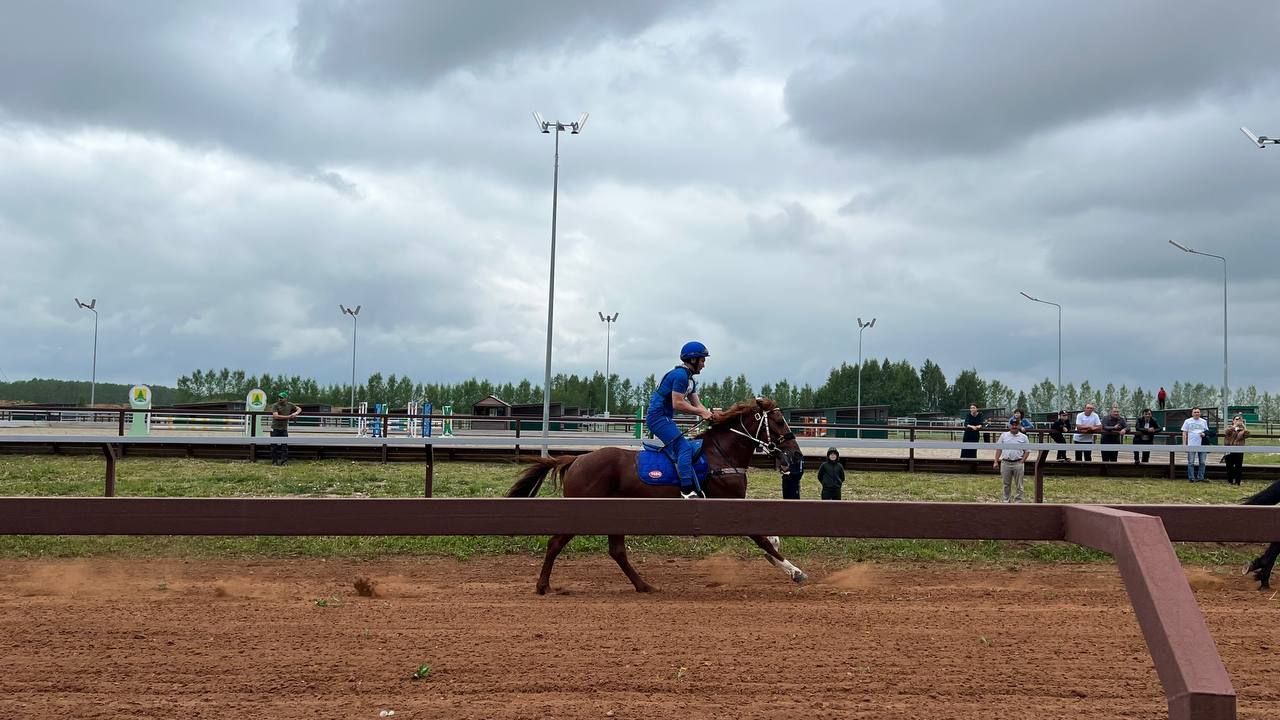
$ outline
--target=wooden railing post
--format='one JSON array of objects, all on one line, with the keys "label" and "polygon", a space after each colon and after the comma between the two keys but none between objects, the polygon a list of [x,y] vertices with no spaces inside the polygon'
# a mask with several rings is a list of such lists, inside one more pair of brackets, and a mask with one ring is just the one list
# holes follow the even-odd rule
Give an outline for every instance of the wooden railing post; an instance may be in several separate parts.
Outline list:
[{"label": "wooden railing post", "polygon": [[[908,467],[908,472],[915,472],[915,447],[909,448]],[[916,439],[916,428],[911,426],[909,437],[910,441],[914,443]]]},{"label": "wooden railing post", "polygon": [[102,446],[106,463],[104,497],[115,497],[117,473],[116,458],[113,446],[109,443]]}]

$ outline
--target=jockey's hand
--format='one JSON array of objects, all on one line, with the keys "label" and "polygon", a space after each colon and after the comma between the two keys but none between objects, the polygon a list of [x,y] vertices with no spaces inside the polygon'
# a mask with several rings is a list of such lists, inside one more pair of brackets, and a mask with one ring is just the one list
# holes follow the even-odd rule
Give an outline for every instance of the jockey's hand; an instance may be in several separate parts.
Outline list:
[{"label": "jockey's hand", "polygon": [[719,418],[716,414],[709,410],[705,410],[705,415],[702,417],[711,424],[717,424]]}]

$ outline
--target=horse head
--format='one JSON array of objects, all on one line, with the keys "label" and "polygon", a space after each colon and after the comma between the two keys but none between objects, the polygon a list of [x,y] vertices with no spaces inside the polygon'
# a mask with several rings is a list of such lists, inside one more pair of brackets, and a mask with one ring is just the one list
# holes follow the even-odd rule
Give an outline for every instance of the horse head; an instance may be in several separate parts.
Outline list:
[{"label": "horse head", "polygon": [[797,441],[777,403],[767,398],[758,397],[753,400],[740,402],[711,418],[712,429],[722,429],[753,445],[755,450],[771,455],[779,472],[786,473],[792,463],[800,460],[802,454]]}]

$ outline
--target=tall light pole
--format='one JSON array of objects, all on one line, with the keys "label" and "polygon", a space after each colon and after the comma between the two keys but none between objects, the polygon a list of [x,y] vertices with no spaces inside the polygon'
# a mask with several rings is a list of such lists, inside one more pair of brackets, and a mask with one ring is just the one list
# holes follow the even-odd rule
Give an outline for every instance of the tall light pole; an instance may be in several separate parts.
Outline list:
[{"label": "tall light pole", "polygon": [[1266,145],[1271,144],[1280,144],[1280,138],[1273,138],[1266,136],[1258,136],[1253,133],[1246,127],[1241,127],[1240,129],[1244,135],[1250,139],[1259,149],[1265,149]]},{"label": "tall light pole", "polygon": [[354,416],[356,405],[356,344],[358,329],[358,315],[362,306],[358,305],[353,309],[340,304],[339,307],[343,313],[351,316],[353,321],[352,362],[351,401],[350,412]]},{"label": "tall light pole", "polygon": [[91,389],[90,408],[96,404],[96,349],[98,333],[98,313],[95,308],[96,306],[96,298],[90,300],[87,304],[82,302],[75,298],[75,301],[79,307],[93,312],[95,318],[94,323],[94,333],[92,363],[91,376]]},{"label": "tall light pole", "polygon": [[616,322],[619,314],[616,312],[611,316],[606,315],[602,312],[598,312],[601,321],[605,322],[607,330],[606,335],[606,359],[604,417],[609,418],[609,396],[610,374],[610,350],[611,330],[612,324]]},{"label": "tall light pole", "polygon": [[1058,410],[1064,409],[1062,405],[1062,314],[1062,308],[1060,304],[1031,296],[1025,292],[1019,292],[1025,298],[1034,302],[1055,306],[1058,313],[1058,365],[1057,388],[1056,394],[1058,403]]},{"label": "tall light pole", "polygon": [[1216,259],[1222,261],[1223,275],[1223,372],[1222,405],[1222,414],[1219,421],[1223,428],[1228,421],[1229,392],[1228,375],[1228,335],[1227,312],[1227,263],[1226,258],[1222,256],[1198,251],[1182,245],[1170,239],[1168,243],[1187,253]]},{"label": "tall light pole", "polygon": [[861,439],[861,392],[862,356],[862,334],[865,329],[873,327],[877,319],[873,318],[865,324],[859,316],[857,320],[859,328],[859,343],[857,393],[857,410],[856,421],[858,426],[856,438]]},{"label": "tall light pole", "polygon": [[540,132],[548,135],[554,129],[555,142],[554,147],[553,199],[552,214],[549,283],[549,294],[544,382],[544,402],[542,422],[542,438],[541,457],[548,457],[549,428],[551,393],[551,374],[554,295],[556,235],[558,195],[559,136],[562,131],[568,130],[573,134],[579,134],[587,121],[588,113],[584,113],[577,122],[569,123],[546,121],[535,111],[533,115]]}]

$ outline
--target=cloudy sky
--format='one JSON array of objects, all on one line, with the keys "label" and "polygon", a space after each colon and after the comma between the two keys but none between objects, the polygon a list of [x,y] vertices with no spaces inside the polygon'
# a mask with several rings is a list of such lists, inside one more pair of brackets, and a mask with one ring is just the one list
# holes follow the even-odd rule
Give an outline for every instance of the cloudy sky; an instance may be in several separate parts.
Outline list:
[{"label": "cloudy sky", "polygon": [[1019,289],[1063,304],[1064,380],[1154,385],[1221,378],[1221,264],[1173,250],[1168,239],[1229,258],[1232,382],[1280,390],[1280,244],[1280,147],[1257,151],[1237,128],[1280,136],[1280,70],[1275,51],[1280,5],[1272,2],[755,2],[531,3],[435,0],[174,3],[22,1],[7,3],[0,34],[0,378],[88,377],[93,321],[71,298],[97,298],[101,314],[99,378],[169,383],[197,366],[302,374],[337,383],[349,376],[351,325],[337,304],[360,304],[360,376],[375,370],[429,380],[541,378],[546,327],[553,137],[537,133],[530,111],[566,121],[592,113],[582,135],[562,134],[554,370],[585,373],[603,368],[605,332],[597,311],[620,312],[613,340],[613,371],[635,378],[670,367],[680,343],[696,337],[712,347],[709,375],[820,383],[834,364],[857,358],[857,316],[879,320],[864,336],[866,355],[938,361],[950,376],[967,366],[1019,387],[1056,374],[1056,311],[1020,298]]}]

